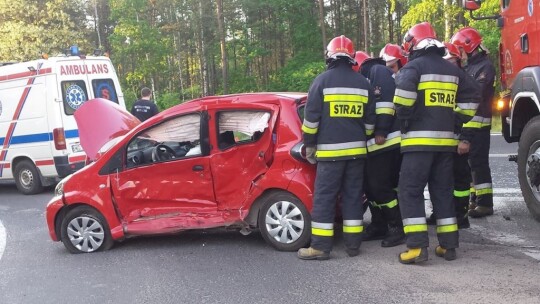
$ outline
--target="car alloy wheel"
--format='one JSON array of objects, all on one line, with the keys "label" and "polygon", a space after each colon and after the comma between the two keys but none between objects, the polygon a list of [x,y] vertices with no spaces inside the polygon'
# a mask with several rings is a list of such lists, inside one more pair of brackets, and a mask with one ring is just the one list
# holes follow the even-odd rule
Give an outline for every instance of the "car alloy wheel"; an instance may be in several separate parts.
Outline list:
[{"label": "car alloy wheel", "polygon": [[295,251],[305,246],[309,242],[311,226],[311,218],[309,213],[303,203],[295,196],[289,192],[281,191],[274,191],[264,195],[260,198],[263,202],[260,209],[258,222],[261,233],[264,239],[275,248],[282,251]]}]

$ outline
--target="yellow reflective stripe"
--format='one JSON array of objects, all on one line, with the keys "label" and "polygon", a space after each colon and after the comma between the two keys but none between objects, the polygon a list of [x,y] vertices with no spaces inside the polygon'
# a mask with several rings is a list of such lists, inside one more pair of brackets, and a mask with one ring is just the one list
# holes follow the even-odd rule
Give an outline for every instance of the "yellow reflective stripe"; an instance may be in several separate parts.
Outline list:
[{"label": "yellow reflective stripe", "polygon": [[431,138],[405,138],[401,140],[401,146],[411,146],[415,145],[426,146],[457,146],[459,140],[455,139]]},{"label": "yellow reflective stripe", "polygon": [[410,225],[404,226],[404,231],[407,235],[409,233],[422,232],[427,232],[428,229],[427,224],[419,224],[415,225]]},{"label": "yellow reflective stripe", "polygon": [[363,226],[343,226],[343,232],[346,233],[362,233],[363,231]]},{"label": "yellow reflective stripe", "polygon": [[470,187],[470,191],[473,195],[476,191],[477,190],[473,187]]},{"label": "yellow reflective stripe", "polygon": [[394,109],[390,108],[377,108],[375,112],[377,113],[375,114],[383,114],[394,115],[395,111]]},{"label": "yellow reflective stripe", "polygon": [[442,82],[432,81],[427,81],[423,82],[420,82],[418,86],[418,90],[435,89],[457,91],[458,85],[455,83]]},{"label": "yellow reflective stripe", "polygon": [[463,125],[463,127],[468,128],[479,128],[491,126],[491,123],[482,123],[473,121],[469,121]]},{"label": "yellow reflective stripe", "polygon": [[453,196],[456,197],[466,197],[470,196],[470,190],[461,190],[463,191],[458,190],[454,190],[453,192]]},{"label": "yellow reflective stripe", "polygon": [[345,101],[368,103],[368,98],[367,96],[357,95],[349,95],[337,94],[334,94],[330,95],[324,95],[324,100],[325,102],[338,101]]},{"label": "yellow reflective stripe", "polygon": [[395,145],[400,143],[401,141],[401,137],[397,137],[387,140],[386,141],[384,144],[380,145],[375,144],[373,145],[368,146],[368,152],[372,152],[377,151],[381,149]]},{"label": "yellow reflective stripe", "polygon": [[374,131],[373,129],[366,129],[366,135],[370,136],[371,135],[375,132]]},{"label": "yellow reflective stripe", "polygon": [[302,125],[302,131],[308,134],[316,134],[318,132],[318,128],[311,128],[304,125]]},{"label": "yellow reflective stripe", "polygon": [[455,112],[472,117],[475,115],[476,111],[477,110],[462,109],[458,107],[456,109],[455,107]]},{"label": "yellow reflective stripe", "polygon": [[485,189],[478,189],[476,190],[476,194],[477,196],[489,194],[493,194],[493,189],[491,188],[487,188]]},{"label": "yellow reflective stripe", "polygon": [[456,224],[453,224],[451,225],[438,226],[437,229],[437,233],[447,233],[454,232],[458,231],[458,225]]},{"label": "yellow reflective stripe", "polygon": [[334,231],[332,230],[323,229],[317,228],[312,228],[312,235],[319,236],[325,236],[329,237],[334,235]]},{"label": "yellow reflective stripe", "polygon": [[349,156],[362,155],[367,153],[367,149],[364,147],[360,147],[362,148],[356,148],[337,150],[317,150],[316,155],[317,158],[327,158],[336,157]]},{"label": "yellow reflective stripe", "polygon": [[394,103],[400,105],[408,106],[412,106],[415,102],[416,99],[410,98],[406,98],[399,96],[395,95],[393,101]]},{"label": "yellow reflective stripe", "polygon": [[372,205],[375,207],[381,208],[384,207],[389,208],[393,208],[397,206],[398,204],[397,198],[387,203],[383,203],[379,204],[375,202],[372,202]]}]

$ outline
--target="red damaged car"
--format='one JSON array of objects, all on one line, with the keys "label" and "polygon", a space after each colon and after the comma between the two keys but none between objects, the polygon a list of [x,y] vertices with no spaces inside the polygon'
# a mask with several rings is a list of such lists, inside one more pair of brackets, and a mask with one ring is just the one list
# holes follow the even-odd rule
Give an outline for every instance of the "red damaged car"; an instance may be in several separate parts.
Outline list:
[{"label": "red damaged car", "polygon": [[75,253],[110,249],[114,242],[141,235],[169,234],[186,230],[222,227],[232,227],[246,233],[257,227],[266,241],[278,250],[294,251],[307,244],[310,238],[312,195],[316,167],[306,162],[302,141],[301,125],[306,94],[292,93],[254,93],[200,98],[171,108],[141,123],[134,116],[107,100],[97,99],[86,102],[75,114],[79,129],[81,143],[91,163],[79,171],[61,181],[56,187],[55,196],[47,206],[46,215],[50,236],[55,241],[61,241],[70,252]]}]

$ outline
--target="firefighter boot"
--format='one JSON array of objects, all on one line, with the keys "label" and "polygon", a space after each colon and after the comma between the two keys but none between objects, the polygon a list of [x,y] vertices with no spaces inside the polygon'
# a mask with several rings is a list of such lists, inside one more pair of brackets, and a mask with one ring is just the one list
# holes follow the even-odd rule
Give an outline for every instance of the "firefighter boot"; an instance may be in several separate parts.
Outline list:
[{"label": "firefighter boot", "polygon": [[403,226],[396,226],[390,225],[386,237],[382,240],[381,245],[383,247],[394,247],[401,244],[405,243],[406,239],[405,232],[404,234]]},{"label": "firefighter boot", "polygon": [[427,247],[422,247],[424,248],[410,248],[406,251],[399,254],[398,259],[399,257],[399,262],[403,264],[410,264],[423,262],[428,260],[428,254]]},{"label": "firefighter boot", "polygon": [[360,251],[358,248],[346,248],[346,252],[349,257],[354,257],[359,255]]},{"label": "firefighter boot", "polygon": [[470,225],[468,217],[468,213],[469,209],[468,208],[469,204],[468,199],[467,197],[463,197],[461,198],[454,198],[454,202],[456,210],[456,215],[458,228],[461,229],[465,229],[470,228]]},{"label": "firefighter boot", "polygon": [[329,258],[329,252],[326,252],[309,247],[310,248],[302,248],[298,250],[298,258],[305,260],[328,260]]},{"label": "firefighter boot", "polygon": [[371,215],[371,223],[367,226],[365,230],[362,234],[362,240],[364,241],[379,240],[383,239],[386,235],[388,229],[386,221],[384,217],[383,211],[379,207],[375,207],[370,204],[369,207]]},{"label": "firefighter boot", "polygon": [[473,218],[478,218],[485,217],[491,215],[493,215],[493,207],[477,206],[473,210],[469,210],[469,216]]},{"label": "firefighter boot", "polygon": [[446,249],[439,245],[439,246],[436,247],[435,252],[436,256],[441,257],[448,261],[455,260],[457,257],[456,251],[454,248],[448,249]]}]

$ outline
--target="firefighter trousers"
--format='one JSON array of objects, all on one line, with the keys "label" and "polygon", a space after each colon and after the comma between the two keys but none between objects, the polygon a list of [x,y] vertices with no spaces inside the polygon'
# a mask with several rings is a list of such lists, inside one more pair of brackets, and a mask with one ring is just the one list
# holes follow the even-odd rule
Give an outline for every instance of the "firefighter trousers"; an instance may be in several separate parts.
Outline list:
[{"label": "firefighter trousers", "polygon": [[469,202],[470,193],[471,175],[471,170],[468,162],[469,154],[460,155],[456,153],[454,156],[454,189],[453,193],[455,209],[457,218],[463,218],[467,215]]},{"label": "firefighter trousers", "polygon": [[397,191],[401,161],[401,154],[398,146],[398,148],[373,155],[368,153],[368,159],[365,165],[365,191],[367,199],[370,203],[369,207],[372,215],[371,225],[381,226],[385,228],[387,224],[391,226],[402,227],[401,215],[399,209]]},{"label": "firefighter trousers", "polygon": [[429,242],[423,195],[424,189],[427,183],[437,222],[437,237],[441,246],[446,249],[457,248],[459,243],[459,236],[453,201],[453,165],[454,153],[450,152],[409,152],[403,153],[399,183],[398,197],[405,232],[407,236],[407,248],[420,248],[429,246]]},{"label": "firefighter trousers", "polygon": [[363,188],[364,159],[353,159],[355,160],[332,161],[318,161],[315,182],[314,197],[312,213],[312,228],[311,247],[325,252],[330,252],[333,246],[334,224],[337,197],[340,193],[342,214],[343,220],[343,238],[346,248],[353,249],[358,249],[361,244],[363,228],[362,218],[363,214],[362,200]]},{"label": "firefighter trousers", "polygon": [[476,203],[478,206],[489,207],[493,207],[493,193],[491,172],[489,164],[490,134],[490,129],[486,128],[473,131],[473,137],[471,141],[469,156],[469,162],[472,173],[472,178],[474,185],[476,196]]}]

